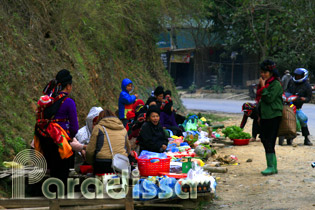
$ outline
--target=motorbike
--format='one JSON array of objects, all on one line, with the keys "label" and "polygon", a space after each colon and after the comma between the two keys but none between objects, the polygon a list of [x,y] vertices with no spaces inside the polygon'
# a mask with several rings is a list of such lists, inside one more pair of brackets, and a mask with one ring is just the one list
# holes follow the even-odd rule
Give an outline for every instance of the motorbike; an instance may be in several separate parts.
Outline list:
[{"label": "motorbike", "polygon": [[249,88],[249,96],[251,99],[255,99],[256,98],[257,88],[258,84],[252,84],[248,86]]},{"label": "motorbike", "polygon": [[296,112],[296,106],[292,103],[299,97],[296,95],[294,95],[290,93],[286,92],[284,93],[283,93],[282,97],[284,104],[286,104],[293,108],[294,112],[295,114]]}]

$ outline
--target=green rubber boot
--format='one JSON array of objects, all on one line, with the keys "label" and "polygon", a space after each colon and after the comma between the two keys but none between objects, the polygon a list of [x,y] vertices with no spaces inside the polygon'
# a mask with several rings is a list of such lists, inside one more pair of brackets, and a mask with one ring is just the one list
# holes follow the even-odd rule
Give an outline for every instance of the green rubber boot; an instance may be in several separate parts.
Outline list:
[{"label": "green rubber boot", "polygon": [[274,160],[275,154],[273,153],[266,153],[267,169],[266,169],[263,171],[260,172],[264,175],[271,175],[276,173],[276,171],[274,167]]},{"label": "green rubber boot", "polygon": [[273,164],[275,171],[276,175],[278,173],[277,166],[277,159],[275,154],[273,152]]}]

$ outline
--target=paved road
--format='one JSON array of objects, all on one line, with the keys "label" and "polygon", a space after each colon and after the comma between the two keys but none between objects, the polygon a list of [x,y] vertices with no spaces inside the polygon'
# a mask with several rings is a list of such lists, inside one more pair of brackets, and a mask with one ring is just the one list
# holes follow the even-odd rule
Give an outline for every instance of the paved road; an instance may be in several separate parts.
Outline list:
[{"label": "paved road", "polygon": [[[238,113],[242,114],[241,109],[241,107],[244,102],[248,102],[249,101],[241,100],[237,100],[215,99],[200,99],[186,98],[182,98],[183,103],[186,108],[189,109],[196,110],[213,111],[217,112],[234,113]],[[315,105],[313,104],[305,104],[304,103],[303,108],[304,113],[308,116],[309,120],[308,124],[311,135],[315,136]]]}]

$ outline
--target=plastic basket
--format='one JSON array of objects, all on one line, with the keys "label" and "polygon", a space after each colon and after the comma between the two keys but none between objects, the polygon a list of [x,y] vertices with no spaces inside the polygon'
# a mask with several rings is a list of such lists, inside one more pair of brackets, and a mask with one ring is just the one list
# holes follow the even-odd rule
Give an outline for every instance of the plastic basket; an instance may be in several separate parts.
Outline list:
[{"label": "plastic basket", "polygon": [[82,174],[93,173],[93,169],[92,165],[81,165],[80,167],[80,171]]},{"label": "plastic basket", "polygon": [[138,163],[138,168],[141,176],[158,176],[159,172],[165,172],[169,173],[170,171],[170,165],[171,157],[169,157],[165,159],[155,158],[145,159],[141,159],[137,157],[137,154],[135,154],[136,159]]}]

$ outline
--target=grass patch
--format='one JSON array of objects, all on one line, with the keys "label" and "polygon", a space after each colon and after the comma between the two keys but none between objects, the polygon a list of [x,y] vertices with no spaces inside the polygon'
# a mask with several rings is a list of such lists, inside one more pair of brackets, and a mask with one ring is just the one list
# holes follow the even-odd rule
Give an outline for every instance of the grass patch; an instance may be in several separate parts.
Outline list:
[{"label": "grass patch", "polygon": [[204,113],[198,112],[199,113],[195,112],[191,112],[186,116],[191,115],[196,115],[200,118],[203,117],[210,121],[211,123],[216,122],[221,122],[231,119],[228,117],[216,114],[210,113],[206,113],[202,112]]},{"label": "grass patch", "polygon": [[231,118],[228,117],[219,115],[210,113],[202,113],[202,117],[203,115],[206,119],[210,119],[211,122],[222,122],[227,120]]},{"label": "grass patch", "polygon": [[[73,90],[70,96],[76,103],[79,122],[81,126],[85,125],[85,118],[91,107],[95,105],[110,108],[113,112],[117,109],[121,80],[127,77],[135,82],[136,89],[135,93],[139,93],[145,102],[149,96],[148,89],[161,85],[172,91],[175,108],[180,107],[181,113],[185,109],[182,105],[171,78],[164,68],[160,60],[160,55],[156,48],[155,34],[159,33],[157,14],[161,11],[158,1],[134,1],[130,4],[114,1],[90,1],[66,1],[62,3],[34,4],[30,7],[9,1],[4,4],[7,10],[0,10],[0,19],[8,24],[1,24],[0,29],[6,32],[6,36],[0,37],[4,49],[0,53],[0,57],[3,61],[0,65],[0,94],[2,98],[0,102],[0,163],[4,160],[10,160],[32,140],[34,134],[35,114],[36,103],[46,84],[55,77],[57,71],[63,68],[69,69],[73,77]],[[28,11],[33,16],[32,27],[26,27],[29,22],[29,15],[24,12]]]},{"label": "grass patch", "polygon": [[10,137],[11,135],[4,138],[3,143],[1,140],[0,143],[0,162],[1,166],[4,160],[12,161],[14,156],[15,155],[21,151],[27,148],[25,140],[21,137],[14,137],[16,138]]}]

